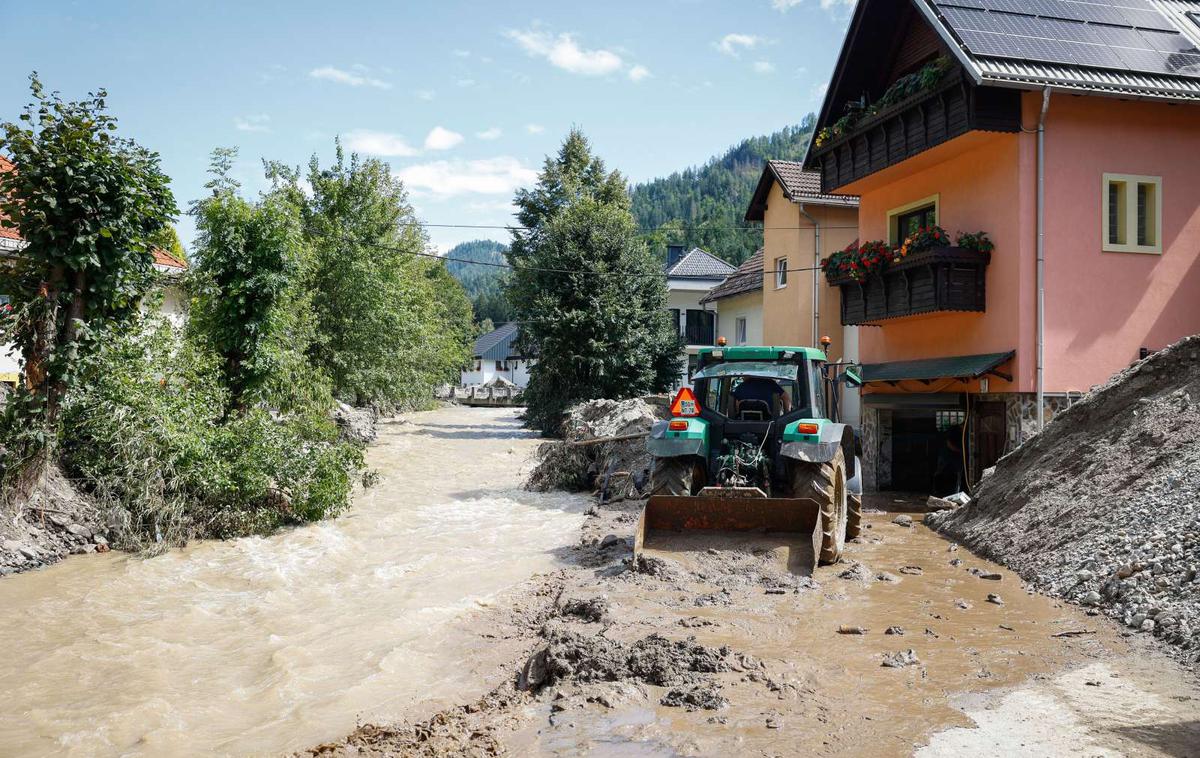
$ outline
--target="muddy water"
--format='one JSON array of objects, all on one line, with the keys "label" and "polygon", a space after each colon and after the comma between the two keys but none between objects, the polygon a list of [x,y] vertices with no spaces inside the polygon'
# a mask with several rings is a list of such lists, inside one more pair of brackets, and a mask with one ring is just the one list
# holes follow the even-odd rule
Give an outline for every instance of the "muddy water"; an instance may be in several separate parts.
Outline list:
[{"label": "muddy water", "polygon": [[361,719],[393,717],[407,705],[432,698],[454,699],[478,686],[469,662],[479,639],[454,631],[454,620],[486,599],[559,562],[553,549],[576,540],[586,500],[572,496],[531,494],[518,488],[536,441],[521,430],[511,410],[447,409],[381,424],[381,440],[369,452],[368,461],[383,477],[345,517],[269,537],[202,543],[149,560],[114,554],[73,558],[50,569],[0,580],[0,755],[116,755],[275,754],[343,735]]}]

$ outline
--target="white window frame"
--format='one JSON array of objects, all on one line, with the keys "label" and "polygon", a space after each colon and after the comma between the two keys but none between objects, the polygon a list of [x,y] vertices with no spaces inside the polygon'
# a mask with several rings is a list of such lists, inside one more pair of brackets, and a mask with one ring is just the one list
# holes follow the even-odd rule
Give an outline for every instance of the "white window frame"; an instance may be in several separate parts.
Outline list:
[{"label": "white window frame", "polygon": [[775,289],[782,289],[787,287],[788,260],[785,256],[776,258],[774,262],[775,280]]},{"label": "white window frame", "polygon": [[[1102,177],[1101,198],[1101,222],[1102,248],[1103,252],[1154,254],[1161,255],[1163,251],[1162,242],[1162,176],[1152,176],[1112,173],[1104,173]],[[1137,214],[1136,187],[1142,184],[1154,186],[1153,233],[1153,245],[1137,245]],[[1125,199],[1124,215],[1126,238],[1126,243],[1110,243],[1110,212],[1109,187],[1114,182],[1124,184]]]},{"label": "white window frame", "polygon": [[739,345],[743,345],[747,344],[747,317],[735,317],[735,344]]},{"label": "white window frame", "polygon": [[899,236],[898,220],[901,215],[925,206],[932,205],[934,210],[935,224],[941,225],[940,208],[940,193],[908,203],[902,206],[887,210],[888,235],[890,244],[897,245],[904,241]]}]

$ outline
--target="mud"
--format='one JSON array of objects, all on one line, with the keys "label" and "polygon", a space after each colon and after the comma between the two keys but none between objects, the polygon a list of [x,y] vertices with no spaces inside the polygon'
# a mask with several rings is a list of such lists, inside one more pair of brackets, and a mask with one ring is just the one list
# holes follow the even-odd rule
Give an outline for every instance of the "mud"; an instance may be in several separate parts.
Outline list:
[{"label": "mud", "polygon": [[[532,631],[533,655],[510,662],[511,692],[443,713],[434,732],[452,731],[457,742],[439,741],[440,755],[579,755],[912,755],[961,755],[963,743],[984,754],[1057,754],[1022,751],[1036,718],[1010,730],[986,715],[990,709],[1046,701],[1046,682],[1064,681],[1057,707],[1078,715],[1089,744],[1125,755],[1188,755],[1196,743],[1200,693],[1194,678],[1103,618],[1035,593],[1015,575],[948,542],[923,525],[919,514],[908,527],[893,524],[894,512],[867,515],[863,537],[847,545],[846,563],[796,573],[785,545],[749,538],[722,551],[693,536],[670,539],[635,562],[626,541],[602,547],[606,535],[631,536],[638,503],[600,505],[585,523],[579,544],[565,551],[577,565],[554,576],[556,600],[547,601],[542,577],[525,589],[543,588],[537,601],[517,592],[507,602],[543,620]],[[1154,708],[1124,711],[1104,705],[1112,690],[1076,681],[1075,673],[1097,665],[1107,666],[1130,692],[1152,699]],[[415,727],[400,727],[394,740],[370,725],[332,749],[348,751],[369,737],[374,751],[409,755]],[[568,612],[562,598],[607,600],[602,622]],[[1003,594],[1004,605],[987,602],[988,594]],[[485,627],[490,614],[482,613],[471,624]],[[862,629],[862,634],[838,634],[846,626]],[[528,609],[551,603],[540,615]]]}]

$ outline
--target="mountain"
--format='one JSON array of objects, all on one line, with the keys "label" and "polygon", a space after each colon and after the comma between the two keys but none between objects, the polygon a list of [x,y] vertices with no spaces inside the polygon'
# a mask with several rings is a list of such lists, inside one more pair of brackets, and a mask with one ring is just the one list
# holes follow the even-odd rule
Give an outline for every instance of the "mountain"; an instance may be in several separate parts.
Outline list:
[{"label": "mountain", "polygon": [[682,243],[689,247],[698,246],[735,264],[740,264],[762,245],[761,226],[745,224],[744,215],[766,159],[802,160],[816,117],[810,113],[799,125],[787,127],[770,135],[747,139],[701,165],[635,186],[631,189],[632,211],[640,229],[655,230],[646,237],[655,250],[664,250],[667,243]]},{"label": "mountain", "polygon": [[512,311],[502,290],[506,269],[486,264],[505,264],[506,245],[492,240],[477,240],[458,244],[447,253],[447,270],[462,284],[473,304],[476,322],[481,323],[489,318],[494,325],[513,319]]}]

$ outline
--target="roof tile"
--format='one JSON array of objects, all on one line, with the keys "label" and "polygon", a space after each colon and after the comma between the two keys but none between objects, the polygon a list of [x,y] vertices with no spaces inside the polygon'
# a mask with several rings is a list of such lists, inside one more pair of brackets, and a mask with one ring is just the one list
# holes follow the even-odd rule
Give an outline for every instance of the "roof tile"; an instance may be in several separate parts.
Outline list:
[{"label": "roof tile", "polygon": [[725,298],[761,290],[763,286],[764,272],[764,250],[760,248],[738,268],[736,272],[719,285],[711,290],[699,301],[703,304]]},{"label": "roof tile", "polygon": [[672,278],[712,279],[722,280],[734,273],[736,268],[725,261],[699,248],[694,248],[666,271],[667,277]]}]

